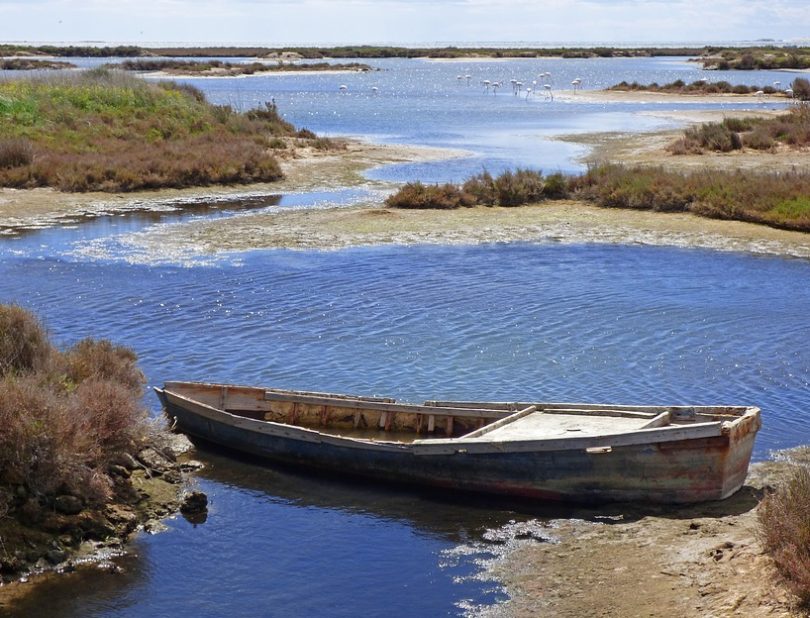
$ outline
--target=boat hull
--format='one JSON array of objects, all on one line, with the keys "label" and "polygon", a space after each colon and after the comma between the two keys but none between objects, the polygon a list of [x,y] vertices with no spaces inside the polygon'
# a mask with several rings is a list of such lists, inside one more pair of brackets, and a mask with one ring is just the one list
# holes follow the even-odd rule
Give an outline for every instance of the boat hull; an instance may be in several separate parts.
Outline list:
[{"label": "boat hull", "polygon": [[286,465],[391,482],[512,496],[537,500],[588,503],[639,501],[657,503],[690,503],[724,499],[738,490],[744,482],[758,424],[753,422],[716,436],[602,448],[562,448],[550,450],[523,450],[499,452],[497,448],[484,452],[463,448],[445,449],[435,452],[409,444],[360,442],[279,424],[241,418],[159,391],[167,413],[180,431],[216,445]]}]

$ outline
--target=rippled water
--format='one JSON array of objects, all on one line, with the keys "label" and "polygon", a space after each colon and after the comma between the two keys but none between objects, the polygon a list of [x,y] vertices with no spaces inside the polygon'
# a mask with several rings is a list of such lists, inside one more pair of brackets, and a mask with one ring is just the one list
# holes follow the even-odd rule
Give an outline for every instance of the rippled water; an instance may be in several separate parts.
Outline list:
[{"label": "rippled water", "polygon": [[[357,199],[357,191],[272,197],[155,213],[102,217],[67,228],[36,231],[0,240],[0,302],[16,301],[39,312],[58,341],[67,344],[86,336],[107,337],[135,348],[152,386],[169,379],[196,379],[387,395],[410,400],[430,398],[570,400],[637,403],[756,404],[765,411],[754,457],[808,441],[806,402],[809,382],[810,262],[699,250],[609,245],[493,244],[464,247],[370,247],[327,252],[279,250],[241,254],[239,261],[192,267],[130,264],[74,251],[75,245],[195,218],[246,216],[269,208],[308,207]],[[496,584],[473,577],[488,550],[457,552],[457,546],[480,539],[487,529],[538,515],[526,506],[460,501],[440,496],[310,478],[208,453],[199,455],[210,465],[198,482],[211,498],[209,521],[195,528],[181,519],[170,520],[167,533],[139,538],[134,556],[122,560],[123,574],[76,574],[51,583],[21,609],[23,615],[83,616],[444,615],[504,598]],[[668,72],[689,79],[696,68],[677,60],[653,60],[558,64],[548,61],[453,65],[423,62],[380,61],[387,71],[361,75],[199,80],[213,98],[249,104],[274,95],[291,118],[319,130],[470,149],[475,154],[459,160],[375,171],[382,177],[400,178],[426,171],[429,178],[452,178],[470,168],[530,162],[547,169],[576,167],[571,151],[539,139],[552,132],[652,126],[661,121],[636,114],[637,106],[611,107],[523,101],[509,95],[488,98],[455,80],[455,74],[480,70],[480,74],[544,66],[567,79],[576,73],[595,85],[628,79],[670,81]],[[335,91],[343,80],[352,85],[348,96]],[[378,98],[362,89],[380,83]],[[767,80],[761,73],[734,79]]]}]

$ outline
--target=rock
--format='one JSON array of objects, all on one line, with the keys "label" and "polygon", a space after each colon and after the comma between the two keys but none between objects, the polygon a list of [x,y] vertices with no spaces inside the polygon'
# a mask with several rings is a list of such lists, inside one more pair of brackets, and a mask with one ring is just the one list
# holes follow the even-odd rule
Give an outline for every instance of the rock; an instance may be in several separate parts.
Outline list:
[{"label": "rock", "polygon": [[171,465],[172,462],[161,453],[151,447],[146,447],[137,454],[137,458],[145,467],[154,472],[161,473],[168,469]]},{"label": "rock", "polygon": [[54,507],[57,512],[67,515],[75,515],[79,513],[83,510],[83,505],[81,500],[75,496],[67,495],[60,495],[55,498],[54,503]]},{"label": "rock", "polygon": [[123,478],[129,478],[131,475],[131,471],[126,467],[122,465],[118,464],[111,464],[108,468],[109,475],[116,476]]},{"label": "rock", "polygon": [[193,491],[184,497],[183,501],[180,507],[181,514],[191,523],[195,524],[200,524],[205,522],[207,518],[207,511],[208,499],[205,493],[198,491]]},{"label": "rock", "polygon": [[46,560],[52,565],[56,565],[63,562],[67,559],[67,554],[65,551],[57,549],[52,549],[47,552],[45,556]]},{"label": "rock", "polygon": [[133,470],[139,466],[136,460],[129,453],[123,452],[119,453],[113,458],[111,463],[115,465],[119,465],[129,470]]},{"label": "rock", "polygon": [[174,484],[178,484],[182,482],[182,476],[180,472],[176,470],[169,470],[164,473],[162,477],[166,482]]}]

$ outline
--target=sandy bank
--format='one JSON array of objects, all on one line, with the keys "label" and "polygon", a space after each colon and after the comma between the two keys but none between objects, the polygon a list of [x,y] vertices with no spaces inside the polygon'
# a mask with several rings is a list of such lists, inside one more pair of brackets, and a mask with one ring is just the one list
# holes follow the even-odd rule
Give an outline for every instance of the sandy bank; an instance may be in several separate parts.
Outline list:
[{"label": "sandy bank", "polygon": [[686,213],[673,214],[600,208],[576,201],[556,201],[538,205],[513,208],[494,208],[480,207],[450,211],[438,210],[419,211],[386,209],[375,205],[303,210],[282,209],[222,219],[155,227],[129,236],[125,242],[137,260],[174,259],[188,260],[225,252],[278,248],[307,249],[333,249],[372,245],[467,244],[526,241],[531,242],[631,244],[697,248],[810,258],[810,236],[746,223],[705,219]]},{"label": "sandy bank", "polygon": [[282,151],[278,154],[285,178],[278,182],[244,185],[216,186],[182,189],[168,189],[127,193],[65,193],[50,189],[17,190],[0,188],[0,235],[14,234],[21,231],[77,222],[106,214],[140,211],[158,211],[171,210],[195,203],[283,193],[322,190],[344,187],[391,188],[389,184],[370,181],[361,175],[364,170],[389,163],[436,160],[461,155],[460,151],[445,150],[407,146],[392,146],[373,144],[357,140],[346,140],[346,150],[330,151],[299,149],[294,152]]},{"label": "sandy bank", "polygon": [[769,462],[753,465],[744,489],[726,501],[684,508],[652,509],[645,513],[631,507],[609,507],[580,515],[583,519],[569,519],[539,524],[538,538],[549,537],[551,542],[520,541],[490,565],[490,574],[503,582],[513,599],[485,613],[491,617],[523,617],[549,615],[565,618],[611,617],[622,618],[631,616],[699,618],[710,617],[784,617],[806,615],[793,610],[793,597],[778,584],[772,561],[764,554],[756,536],[757,506],[764,486],[777,482],[788,468],[784,463]]},{"label": "sandy bank", "polygon": [[736,104],[747,103],[757,106],[779,103],[787,103],[788,99],[783,95],[766,95],[758,96],[751,94],[742,95],[738,94],[715,94],[711,95],[697,94],[693,95],[637,91],[591,90],[560,90],[554,92],[555,99],[559,101],[576,101],[582,103],[635,103],[639,104],[652,103],[668,104],[677,103],[685,103],[698,105],[732,103]]}]

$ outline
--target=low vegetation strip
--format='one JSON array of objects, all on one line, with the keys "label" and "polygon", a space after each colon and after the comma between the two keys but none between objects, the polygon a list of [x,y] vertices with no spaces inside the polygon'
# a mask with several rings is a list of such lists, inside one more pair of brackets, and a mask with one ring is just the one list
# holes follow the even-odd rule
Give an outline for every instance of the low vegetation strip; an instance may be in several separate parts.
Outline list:
[{"label": "low vegetation strip", "polygon": [[722,94],[739,94],[743,95],[761,92],[765,94],[784,94],[784,91],[778,89],[771,85],[765,86],[750,86],[742,84],[734,85],[726,81],[713,82],[706,80],[698,80],[688,84],[680,79],[670,83],[661,85],[655,82],[644,85],[634,81],[630,83],[623,81],[606,89],[608,90],[625,91],[658,92],[672,94],[690,94],[699,95]]},{"label": "low vegetation strip", "polygon": [[721,47],[638,47],[634,48],[618,47],[463,47],[452,46],[438,47],[407,47],[356,45],[328,47],[186,47],[149,47],[127,46],[102,47],[88,46],[55,46],[51,45],[33,46],[5,44],[0,46],[0,55],[28,54],[70,57],[142,57],[157,56],[180,57],[258,57],[286,55],[309,59],[330,58],[405,58],[431,57],[436,58],[488,57],[509,58],[527,58],[560,56],[570,58],[607,57],[685,56],[703,56],[722,52]]},{"label": "low vegetation strip", "polygon": [[708,49],[701,57],[695,59],[703,64],[704,68],[722,70],[762,70],[785,69],[803,69],[810,68],[810,47],[793,46],[787,47],[765,46],[767,47],[756,47],[715,49]]},{"label": "low vegetation strip", "polygon": [[311,72],[336,71],[350,71],[363,72],[373,70],[369,65],[360,63],[330,63],[324,62],[295,64],[278,62],[278,63],[255,62],[249,63],[234,63],[217,60],[203,61],[157,60],[127,60],[120,63],[111,63],[104,66],[112,70],[118,68],[128,71],[151,72],[160,71],[175,75],[212,75],[227,76],[250,75],[258,73],[302,71]]},{"label": "low vegetation strip", "polygon": [[576,198],[602,207],[638,209],[668,212],[688,212],[702,216],[759,223],[792,230],[810,231],[810,174],[795,172],[783,174],[759,174],[711,171],[686,174],[657,168],[633,168],[606,164],[592,167],[582,175],[565,176],[560,173],[544,176],[541,172],[526,170],[505,173],[495,177],[487,173],[476,175],[460,185],[426,185],[418,182],[406,184],[385,202],[390,208],[435,208],[448,209],[478,206],[494,206],[511,207],[557,199]]},{"label": "low vegetation strip", "polygon": [[54,70],[76,68],[74,64],[69,62],[52,60],[43,60],[31,58],[0,58],[0,70]]},{"label": "low vegetation strip", "polygon": [[[668,146],[670,152],[677,155],[690,154],[702,154],[706,152],[730,152],[748,148],[761,151],[774,151],[779,147],[787,147],[798,151],[810,146],[810,105],[802,103],[794,107],[786,114],[771,118],[727,118],[720,122],[705,123],[685,129],[683,136]],[[810,92],[810,82],[807,88]]]},{"label": "low vegetation strip", "polygon": [[119,191],[232,183],[263,182],[279,179],[283,174],[270,150],[279,138],[315,139],[311,131],[298,132],[280,117],[273,104],[241,114],[228,107],[209,104],[198,89],[169,82],[152,84],[120,72],[98,69],[67,76],[62,75],[0,82],[0,186],[22,188],[53,187],[66,191]]}]

